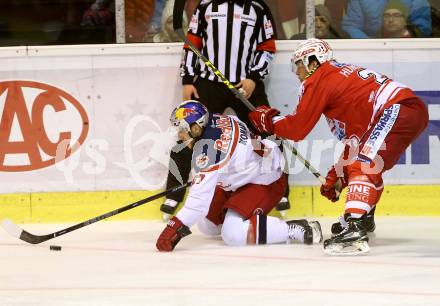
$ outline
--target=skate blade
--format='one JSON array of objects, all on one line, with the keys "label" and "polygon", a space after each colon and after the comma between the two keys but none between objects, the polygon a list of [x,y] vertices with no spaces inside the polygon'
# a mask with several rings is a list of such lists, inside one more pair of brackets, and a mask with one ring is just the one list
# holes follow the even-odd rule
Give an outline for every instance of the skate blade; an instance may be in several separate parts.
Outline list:
[{"label": "skate blade", "polygon": [[[376,233],[374,232],[367,232],[368,237],[370,241],[375,239],[376,237]],[[337,234],[331,234],[331,238],[335,237]]]},{"label": "skate blade", "polygon": [[312,228],[313,232],[313,242],[314,244],[318,244],[322,242],[323,238],[322,231],[320,224],[318,221],[311,221],[309,222],[308,223],[311,228]]},{"label": "skate blade", "polygon": [[364,241],[355,241],[357,242],[341,243],[329,245],[328,246],[324,248],[324,253],[331,256],[355,256],[364,254],[369,252],[370,250],[370,246],[369,248],[368,242]]}]

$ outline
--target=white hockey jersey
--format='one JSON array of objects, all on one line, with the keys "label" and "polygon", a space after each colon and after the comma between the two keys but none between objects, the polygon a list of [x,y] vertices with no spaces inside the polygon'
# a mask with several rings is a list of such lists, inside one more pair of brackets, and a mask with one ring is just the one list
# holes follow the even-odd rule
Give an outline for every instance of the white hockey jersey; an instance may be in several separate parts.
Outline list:
[{"label": "white hockey jersey", "polygon": [[227,191],[234,191],[240,187],[250,183],[264,185],[269,185],[281,177],[284,167],[284,158],[276,143],[269,140],[259,140],[252,134],[244,123],[234,116],[214,114],[209,118],[209,122],[205,129],[203,134],[194,146],[192,167],[194,171],[193,182],[184,205],[176,216],[185,224],[190,227],[207,215],[217,185]]}]

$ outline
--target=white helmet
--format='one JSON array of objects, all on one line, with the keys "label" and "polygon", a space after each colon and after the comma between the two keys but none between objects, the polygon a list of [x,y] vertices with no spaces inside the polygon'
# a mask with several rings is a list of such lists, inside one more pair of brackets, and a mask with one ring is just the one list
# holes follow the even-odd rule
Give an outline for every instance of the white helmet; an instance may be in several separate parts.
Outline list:
[{"label": "white helmet", "polygon": [[292,59],[292,65],[294,66],[298,61],[302,61],[307,70],[310,62],[309,57],[314,55],[319,62],[321,64],[325,62],[333,59],[333,51],[328,43],[319,39],[313,38],[305,41],[300,44],[295,50]]}]

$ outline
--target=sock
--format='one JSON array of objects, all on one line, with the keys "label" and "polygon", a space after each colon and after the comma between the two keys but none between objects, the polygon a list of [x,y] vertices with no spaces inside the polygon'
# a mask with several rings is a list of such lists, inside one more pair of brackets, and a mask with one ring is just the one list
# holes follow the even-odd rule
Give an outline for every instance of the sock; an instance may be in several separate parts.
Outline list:
[{"label": "sock", "polygon": [[363,217],[361,215],[367,214],[376,203],[377,197],[377,193],[376,186],[371,183],[363,181],[351,181],[348,186],[345,207],[345,213],[349,213],[352,217],[357,218]]}]

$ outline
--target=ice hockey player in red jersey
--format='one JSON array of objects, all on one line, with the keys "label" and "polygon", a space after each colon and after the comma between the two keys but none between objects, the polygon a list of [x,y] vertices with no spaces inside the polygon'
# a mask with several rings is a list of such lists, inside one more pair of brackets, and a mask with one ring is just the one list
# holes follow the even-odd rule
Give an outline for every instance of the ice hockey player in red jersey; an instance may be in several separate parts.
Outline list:
[{"label": "ice hockey player in red jersey", "polygon": [[426,127],[428,122],[428,112],[425,105],[410,88],[374,71],[349,64],[340,63],[333,59],[332,49],[327,42],[317,39],[309,39],[299,45],[292,58],[292,67],[301,82],[297,108],[291,115],[281,116],[278,110],[266,107],[260,107],[249,115],[252,124],[261,132],[296,141],[300,141],[306,137],[318,121],[323,113],[333,134],[346,145],[345,150],[338,162],[331,168],[326,177],[326,182],[321,187],[321,194],[332,201],[337,201],[336,189],[339,193],[343,188],[348,187],[344,215],[332,227],[332,237],[324,242],[324,251],[329,254],[357,254],[369,251],[367,232],[375,231],[374,211],[383,190],[382,174],[393,167],[401,155]]},{"label": "ice hockey player in red jersey", "polygon": [[190,228],[196,224],[202,233],[210,235],[220,235],[227,245],[238,246],[249,244],[268,244],[281,243],[295,240],[308,244],[322,242],[321,227],[317,221],[308,222],[304,219],[300,220],[285,221],[267,215],[277,204],[283,195],[287,184],[286,174],[282,172],[284,168],[284,158],[276,143],[269,140],[261,140],[251,134],[247,126],[236,117],[217,114],[210,114],[204,105],[194,100],[184,102],[174,110],[170,118],[173,125],[179,130],[182,141],[194,141],[193,158],[193,180],[185,204],[175,217],[171,218],[157,240],[156,246],[159,251],[172,251],[181,238],[191,233]]}]

